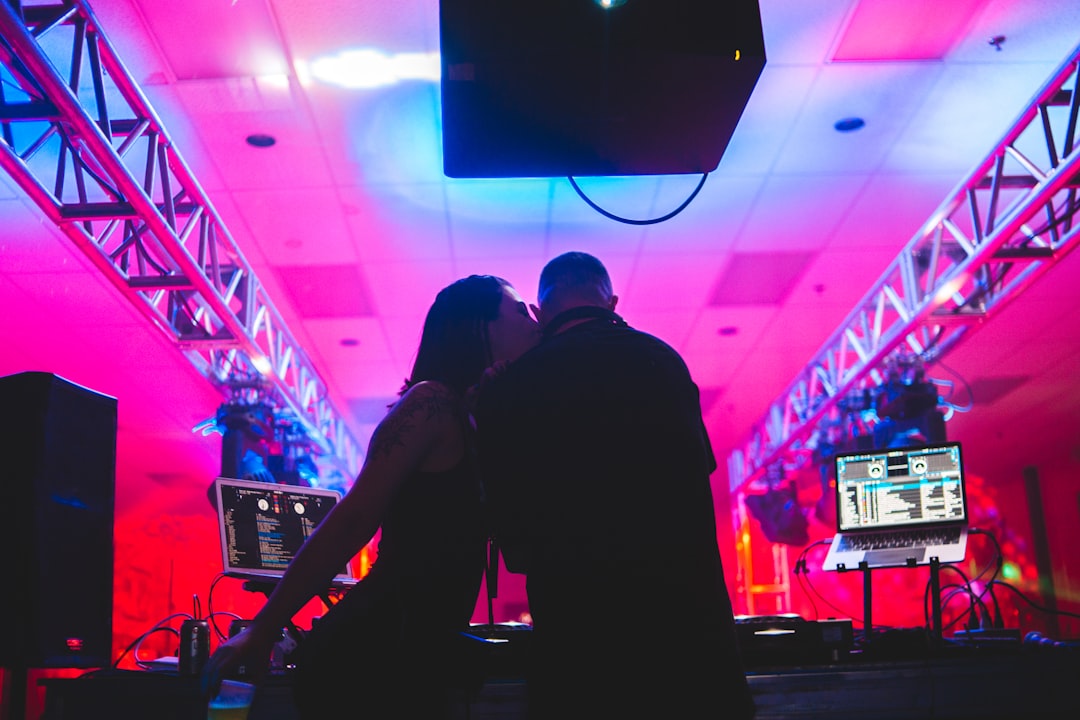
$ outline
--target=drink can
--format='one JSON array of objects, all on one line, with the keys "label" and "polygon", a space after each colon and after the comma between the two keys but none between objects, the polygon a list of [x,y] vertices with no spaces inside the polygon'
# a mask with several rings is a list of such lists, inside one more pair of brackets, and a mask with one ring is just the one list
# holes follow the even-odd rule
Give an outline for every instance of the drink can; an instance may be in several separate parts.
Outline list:
[{"label": "drink can", "polygon": [[252,625],[252,620],[234,619],[230,624],[228,632],[228,638],[231,639],[235,637]]},{"label": "drink can", "polygon": [[209,658],[209,623],[205,620],[196,620],[192,619],[182,622],[180,634],[179,669],[179,675],[197,675],[201,673]]}]

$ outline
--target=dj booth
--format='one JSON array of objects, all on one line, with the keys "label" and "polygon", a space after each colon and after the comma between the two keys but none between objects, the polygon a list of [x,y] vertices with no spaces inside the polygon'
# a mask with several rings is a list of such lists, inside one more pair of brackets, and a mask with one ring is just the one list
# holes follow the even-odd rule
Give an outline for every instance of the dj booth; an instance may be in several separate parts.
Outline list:
[{"label": "dj booth", "polygon": [[[1076,718],[1080,700],[1080,650],[1068,643],[1038,644],[1022,643],[1019,639],[932,648],[918,640],[920,631],[906,631],[895,637],[881,636],[874,651],[851,650],[843,644],[851,637],[843,624],[814,630],[815,623],[802,622],[809,639],[771,641],[747,648],[748,678],[762,720],[907,720],[913,718],[1001,720]],[[44,720],[146,720],[205,720],[207,706],[198,698],[196,678],[156,672],[106,670],[80,678],[41,680],[46,687]],[[482,682],[461,690],[456,709],[461,720],[510,720],[525,717],[525,688],[520,670],[529,634],[518,629],[491,645]],[[297,720],[291,697],[291,676],[286,672],[268,676],[259,687],[248,720]],[[794,633],[780,633],[769,638],[796,637]],[[355,699],[356,708],[362,708],[362,698]]]}]

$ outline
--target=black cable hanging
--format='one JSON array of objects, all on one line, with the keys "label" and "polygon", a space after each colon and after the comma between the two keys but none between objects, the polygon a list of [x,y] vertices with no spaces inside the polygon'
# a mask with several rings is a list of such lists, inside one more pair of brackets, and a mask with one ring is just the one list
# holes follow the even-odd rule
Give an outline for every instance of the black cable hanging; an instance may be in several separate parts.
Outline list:
[{"label": "black cable hanging", "polygon": [[623,223],[633,225],[649,225],[663,222],[672,218],[685,209],[693,200],[702,188],[709,173],[705,172],[694,190],[676,209],[661,217],[650,219],[631,219],[618,216],[603,209],[586,196],[572,176],[567,177],[571,185],[580,197],[593,209],[605,217]]}]

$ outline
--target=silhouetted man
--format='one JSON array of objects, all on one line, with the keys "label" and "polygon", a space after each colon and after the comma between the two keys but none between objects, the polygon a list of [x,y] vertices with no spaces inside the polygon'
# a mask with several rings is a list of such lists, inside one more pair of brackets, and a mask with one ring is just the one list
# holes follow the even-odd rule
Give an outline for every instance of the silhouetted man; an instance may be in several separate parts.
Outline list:
[{"label": "silhouetted man", "polygon": [[716,536],[715,511],[708,477],[717,465],[702,421],[698,390],[680,356],[661,340],[631,328],[614,311],[617,302],[606,268],[593,256],[575,252],[553,258],[542,271],[535,313],[545,333],[541,344],[496,376],[481,393],[477,410],[479,456],[495,532],[509,570],[525,574],[533,628],[529,696],[530,718],[669,717],[749,718],[754,711],[739,651]]}]

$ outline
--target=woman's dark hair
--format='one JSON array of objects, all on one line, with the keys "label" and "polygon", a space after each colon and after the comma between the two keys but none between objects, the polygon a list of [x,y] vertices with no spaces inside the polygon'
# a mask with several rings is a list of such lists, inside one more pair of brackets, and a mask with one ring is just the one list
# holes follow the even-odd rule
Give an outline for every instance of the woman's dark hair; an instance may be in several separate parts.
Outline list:
[{"label": "woman's dark hair", "polygon": [[484,370],[492,364],[487,324],[498,317],[504,287],[510,286],[504,279],[488,275],[472,275],[456,281],[439,292],[427,314],[413,369],[401,390],[400,395],[417,383],[428,380],[438,381],[462,394],[479,380]]}]

